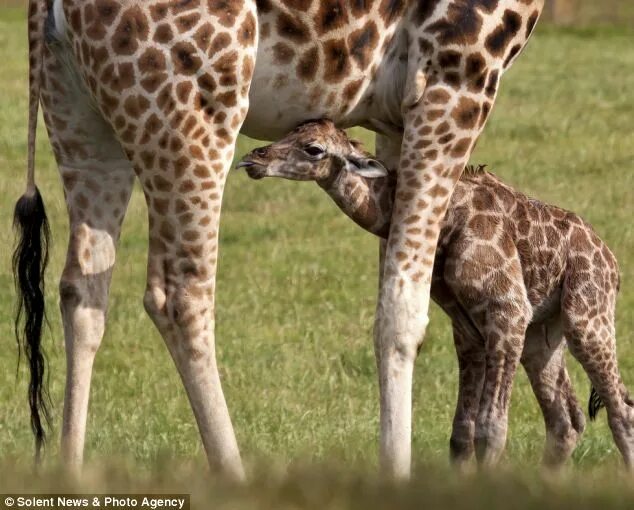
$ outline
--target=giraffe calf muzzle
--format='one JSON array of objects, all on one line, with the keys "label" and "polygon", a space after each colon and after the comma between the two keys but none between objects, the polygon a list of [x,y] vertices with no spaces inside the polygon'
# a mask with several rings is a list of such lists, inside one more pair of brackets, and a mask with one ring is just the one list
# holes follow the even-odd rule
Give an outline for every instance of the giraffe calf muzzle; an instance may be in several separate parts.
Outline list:
[{"label": "giraffe calf muzzle", "polygon": [[244,168],[247,174],[251,179],[258,180],[263,178],[267,176],[267,167],[256,162],[248,160],[243,160],[236,165],[236,169]]}]

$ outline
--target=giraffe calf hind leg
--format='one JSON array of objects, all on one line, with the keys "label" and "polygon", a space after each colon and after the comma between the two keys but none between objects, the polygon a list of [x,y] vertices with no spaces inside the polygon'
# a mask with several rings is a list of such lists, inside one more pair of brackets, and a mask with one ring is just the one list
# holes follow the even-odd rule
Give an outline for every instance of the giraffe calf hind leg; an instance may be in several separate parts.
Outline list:
[{"label": "giraffe calf hind leg", "polygon": [[567,461],[574,450],[585,428],[585,418],[574,392],[566,367],[563,339],[560,322],[558,317],[554,324],[548,324],[546,328],[541,324],[533,324],[528,329],[521,361],[529,379],[530,383],[543,415],[546,431],[546,441],[543,456],[543,463],[546,467],[556,469],[562,466]]},{"label": "giraffe calf hind leg", "polygon": [[[602,281],[600,287],[590,278],[575,275],[567,278],[564,284],[564,291],[562,297],[562,305],[564,332],[570,351],[583,367],[607,412],[609,425],[615,442],[628,469],[634,470],[634,410],[618,370],[614,321],[614,314],[618,277],[605,274],[604,281],[613,282],[612,289],[606,292]],[[593,296],[593,301],[588,301],[587,296]]]}]

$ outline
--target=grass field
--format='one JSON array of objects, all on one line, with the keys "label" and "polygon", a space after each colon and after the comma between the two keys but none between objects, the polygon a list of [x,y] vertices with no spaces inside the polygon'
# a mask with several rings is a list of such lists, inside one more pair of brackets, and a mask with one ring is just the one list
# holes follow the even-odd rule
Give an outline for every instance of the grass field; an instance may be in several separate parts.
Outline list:
[{"label": "grass field", "polygon": [[[503,507],[511,495],[527,505],[552,506],[551,493],[584,509],[605,491],[606,505],[619,506],[634,498],[614,476],[620,461],[602,413],[598,422],[590,425],[572,459],[578,476],[557,489],[541,483],[531,467],[539,462],[544,436],[542,420],[524,374],[519,373],[514,390],[505,465],[518,474],[460,482],[447,473],[448,442],[456,392],[457,369],[448,321],[434,306],[427,338],[417,362],[414,393],[413,458],[419,481],[406,487],[383,487],[372,482],[377,459],[378,397],[371,333],[376,293],[377,241],[345,218],[315,185],[271,180],[256,183],[237,172],[230,176],[225,196],[217,293],[217,351],[225,390],[241,450],[254,481],[249,490],[208,484],[197,430],[183,388],[160,337],[142,309],[147,238],[145,203],[138,188],[135,192],[125,224],[113,282],[108,328],[95,365],[85,456],[93,468],[88,487],[103,489],[171,486],[213,493],[218,507],[256,507],[254,494],[266,494],[261,506],[335,508],[368,504],[406,506],[423,497],[435,504],[460,506],[458,484],[468,497],[480,497],[494,507]],[[634,48],[631,31],[620,29],[541,29],[504,80],[497,106],[473,158],[528,193],[579,212],[596,227],[620,260],[623,284],[618,306],[617,327],[620,365],[626,383],[634,390],[634,230],[632,223],[634,196]],[[23,192],[26,145],[27,91],[26,25],[21,10],[0,10],[0,166],[3,177],[0,181],[0,338],[0,471],[0,489],[32,489],[34,482],[27,468],[32,449],[26,402],[26,373],[23,366],[15,383],[16,350],[12,338],[13,291],[10,269],[11,217],[14,201]],[[37,158],[37,178],[48,208],[54,242],[47,282],[47,302],[51,327],[45,338],[55,413],[47,459],[51,472],[46,471],[35,485],[42,489],[61,483],[55,476],[65,368],[57,286],[65,252],[67,225],[61,187],[44,129],[40,127]],[[590,384],[572,359],[569,364],[580,400],[586,401]],[[256,144],[241,138],[238,156]],[[353,466],[352,470],[329,469],[323,465]],[[357,130],[357,134],[371,145],[369,134]],[[280,475],[291,462],[289,477]]]}]

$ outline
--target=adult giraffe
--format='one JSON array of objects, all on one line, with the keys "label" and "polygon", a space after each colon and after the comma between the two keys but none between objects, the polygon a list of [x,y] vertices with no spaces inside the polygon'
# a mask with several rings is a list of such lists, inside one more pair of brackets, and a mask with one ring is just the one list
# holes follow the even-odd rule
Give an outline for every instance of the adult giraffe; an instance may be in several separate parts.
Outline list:
[{"label": "adult giraffe", "polygon": [[214,345],[214,293],[221,198],[239,130],[256,138],[276,138],[309,118],[329,117],[341,126],[363,125],[377,131],[378,156],[398,170],[398,184],[389,239],[381,248],[381,271],[375,330],[381,408],[380,461],[385,474],[405,478],[410,471],[411,391],[414,359],[425,332],[434,252],[447,201],[493,105],[500,77],[524,46],[543,8],[543,0],[148,0],[30,0],[29,21],[30,61],[29,161],[27,190],[16,208],[16,218],[24,233],[16,258],[27,322],[23,337],[32,368],[30,395],[32,422],[39,444],[43,435],[39,411],[45,411],[40,354],[41,278],[39,259],[28,268],[29,244],[36,246],[44,213],[34,179],[34,142],[38,97],[62,178],[70,220],[70,240],[60,288],[68,367],[62,433],[62,454],[70,465],[79,466],[82,461],[92,364],[104,331],[109,284],[121,226],[136,173],[144,190],[149,212],[150,236],[145,307],[165,340],[186,388],[211,466],[241,479],[243,470],[216,365]]}]

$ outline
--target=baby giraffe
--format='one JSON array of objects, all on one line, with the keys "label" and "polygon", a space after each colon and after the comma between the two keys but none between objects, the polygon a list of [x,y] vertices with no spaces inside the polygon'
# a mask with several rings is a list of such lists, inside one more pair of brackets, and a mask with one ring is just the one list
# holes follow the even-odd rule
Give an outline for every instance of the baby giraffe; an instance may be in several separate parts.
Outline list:
[{"label": "baby giraffe", "polygon": [[[494,465],[505,447],[511,389],[518,362],[523,364],[544,416],[547,436],[543,463],[557,468],[570,456],[586,424],[565,367],[564,337],[573,356],[580,362],[593,384],[589,405],[591,420],[602,405],[607,408],[609,424],[615,441],[629,469],[634,461],[634,404],[621,380],[617,366],[614,319],[615,303],[619,285],[618,265],[613,254],[587,223],[574,213],[528,198],[480,167],[468,169],[456,186],[444,219],[434,265],[431,297],[450,316],[459,364],[459,393],[450,444],[451,459],[462,468],[475,452],[479,464]],[[387,239],[395,191],[395,180],[383,165],[329,120],[305,122],[279,142],[252,151],[239,163],[253,179],[269,176],[316,181],[351,219],[368,231]]]}]

